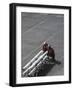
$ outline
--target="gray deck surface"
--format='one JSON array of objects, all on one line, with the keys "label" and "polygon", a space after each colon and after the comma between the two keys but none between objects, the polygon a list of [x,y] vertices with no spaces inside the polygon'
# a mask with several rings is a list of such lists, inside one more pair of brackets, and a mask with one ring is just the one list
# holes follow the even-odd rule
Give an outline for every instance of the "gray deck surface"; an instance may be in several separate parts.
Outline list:
[{"label": "gray deck surface", "polygon": [[21,34],[22,42],[21,41],[22,46],[22,67],[26,65],[41,49],[42,48],[41,45],[43,42],[47,40],[48,44],[49,44],[53,47],[55,51],[56,59],[62,63],[60,65],[56,65],[52,68],[50,72],[48,72],[47,76],[59,75],[63,75],[64,73],[64,17],[63,15],[59,15],[55,14],[54,15],[50,14],[44,14],[26,13],[22,12],[21,16],[22,15],[21,19],[22,21],[22,34],[21,32],[22,36]]}]

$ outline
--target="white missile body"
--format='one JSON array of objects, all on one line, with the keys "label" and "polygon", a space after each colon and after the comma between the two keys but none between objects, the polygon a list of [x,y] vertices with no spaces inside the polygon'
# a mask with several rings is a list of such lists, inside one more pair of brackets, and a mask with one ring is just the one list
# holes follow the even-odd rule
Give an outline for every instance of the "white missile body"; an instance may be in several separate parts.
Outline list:
[{"label": "white missile body", "polygon": [[[23,75],[25,75],[29,73],[36,67],[38,67],[36,66],[40,63],[38,62],[41,62],[48,52],[47,50],[44,54],[43,51],[41,51],[29,62],[30,63],[25,66],[26,69],[27,68],[23,73]],[[42,55],[39,54],[43,53],[42,54]],[[37,59],[36,60],[36,58],[37,58]],[[31,63],[32,63],[32,64],[31,65]],[[27,66],[28,67],[26,67],[26,66]]]},{"label": "white missile body", "polygon": [[41,50],[32,60],[23,67],[24,70],[28,68],[30,67],[28,66],[31,66],[34,61],[41,55],[43,54],[43,50]]}]

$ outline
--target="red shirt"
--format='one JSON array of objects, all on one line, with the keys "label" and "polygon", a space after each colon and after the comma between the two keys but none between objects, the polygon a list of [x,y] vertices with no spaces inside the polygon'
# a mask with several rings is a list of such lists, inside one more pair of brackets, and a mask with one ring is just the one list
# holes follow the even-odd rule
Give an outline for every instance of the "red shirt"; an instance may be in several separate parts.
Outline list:
[{"label": "red shirt", "polygon": [[48,48],[48,54],[47,55],[51,57],[55,58],[55,53],[53,48]]}]

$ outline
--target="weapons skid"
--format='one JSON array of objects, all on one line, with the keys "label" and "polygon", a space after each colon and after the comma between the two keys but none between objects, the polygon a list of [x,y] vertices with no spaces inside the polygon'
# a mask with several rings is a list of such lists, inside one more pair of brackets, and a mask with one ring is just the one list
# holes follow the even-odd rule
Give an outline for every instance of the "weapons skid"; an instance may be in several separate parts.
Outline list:
[{"label": "weapons skid", "polygon": [[36,55],[35,56],[35,57],[23,67],[23,70],[27,70],[26,69],[30,67],[28,66],[31,66],[35,60],[37,60],[39,56],[43,54],[43,50],[42,50]]},{"label": "weapons skid", "polygon": [[41,64],[42,65],[45,60],[46,58],[47,60],[47,55],[45,55],[43,59],[37,64],[37,66],[32,69],[28,75],[29,76],[37,76],[40,69]]},{"label": "weapons skid", "polygon": [[[29,62],[30,63],[25,66],[27,68],[24,70],[24,72],[23,72],[23,76],[29,76],[31,72],[35,71],[40,61],[41,62],[48,52],[47,50],[44,54],[41,50],[39,53]],[[42,54],[41,54],[42,53]],[[36,58],[35,57],[36,57]],[[32,64],[31,64],[32,63]],[[26,66],[27,66],[27,67]]]}]

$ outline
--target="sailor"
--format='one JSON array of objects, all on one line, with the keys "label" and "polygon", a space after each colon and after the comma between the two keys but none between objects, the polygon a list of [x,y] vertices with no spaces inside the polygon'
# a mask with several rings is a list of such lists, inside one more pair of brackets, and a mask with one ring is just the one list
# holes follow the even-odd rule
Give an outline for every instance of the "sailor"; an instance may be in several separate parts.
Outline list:
[{"label": "sailor", "polygon": [[54,49],[50,46],[48,46],[48,54],[47,54],[50,60],[51,57],[54,61],[55,59],[55,53]]},{"label": "sailor", "polygon": [[43,49],[42,47],[44,53],[45,52],[48,50],[48,43],[46,42],[43,43]]},{"label": "sailor", "polygon": [[50,60],[54,62],[54,63],[59,65],[60,63],[61,65],[61,62],[56,60],[55,57],[55,52],[53,48],[49,45],[48,48],[48,54],[47,55],[49,59],[52,59]]},{"label": "sailor", "polygon": [[54,61],[55,59],[55,52],[53,48],[49,45],[48,44],[47,42],[44,42],[43,46],[43,50],[44,52],[48,51],[47,55],[50,60],[51,57]]}]

